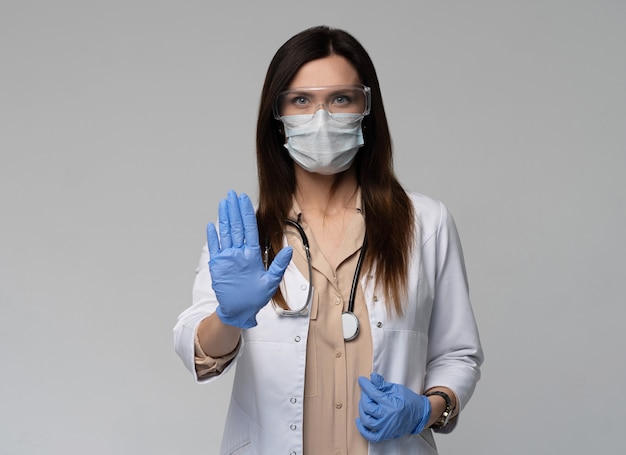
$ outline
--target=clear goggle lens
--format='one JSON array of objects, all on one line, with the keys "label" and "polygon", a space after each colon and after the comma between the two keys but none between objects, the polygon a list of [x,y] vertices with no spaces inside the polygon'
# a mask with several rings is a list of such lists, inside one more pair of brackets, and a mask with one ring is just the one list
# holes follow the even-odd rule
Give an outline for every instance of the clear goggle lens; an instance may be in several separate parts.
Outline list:
[{"label": "clear goggle lens", "polygon": [[321,109],[326,110],[332,118],[342,122],[355,122],[355,115],[341,115],[345,114],[354,114],[363,117],[370,113],[370,88],[362,85],[346,85],[344,86],[337,86],[306,88],[296,88],[280,93],[275,106],[274,113],[276,119],[289,116],[298,116],[299,123],[304,123],[312,119],[316,112]]}]

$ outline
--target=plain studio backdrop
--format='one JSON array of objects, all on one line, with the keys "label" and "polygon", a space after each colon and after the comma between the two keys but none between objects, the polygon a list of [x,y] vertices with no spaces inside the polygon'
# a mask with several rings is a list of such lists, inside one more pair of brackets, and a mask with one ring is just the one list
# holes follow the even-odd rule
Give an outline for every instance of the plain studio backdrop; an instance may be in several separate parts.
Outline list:
[{"label": "plain studio backdrop", "polygon": [[216,219],[218,202],[230,188],[256,197],[255,120],[264,74],[276,49],[292,35],[310,26],[324,24],[348,30],[365,46],[377,67],[395,146],[395,167],[404,186],[444,201],[455,216],[463,241],[474,307],[486,354],[483,377],[454,434],[436,437],[442,454],[553,454],[626,453],[623,433],[626,373],[624,350],[626,223],[626,2],[615,0],[305,2],[120,1],[0,1],[0,454],[217,454],[233,375],[211,385],[198,387],[173,351],[171,331],[178,314],[191,303],[191,286],[207,223]]}]

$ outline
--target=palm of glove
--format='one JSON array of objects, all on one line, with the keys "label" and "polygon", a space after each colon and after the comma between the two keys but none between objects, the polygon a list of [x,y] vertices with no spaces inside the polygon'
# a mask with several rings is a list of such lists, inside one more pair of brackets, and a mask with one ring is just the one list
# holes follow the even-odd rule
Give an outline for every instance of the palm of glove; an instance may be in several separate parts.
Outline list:
[{"label": "palm of glove", "polygon": [[366,439],[372,442],[379,442],[387,439],[398,438],[407,434],[418,434],[424,429],[430,417],[431,409],[430,402],[427,397],[416,393],[401,384],[386,382],[383,377],[375,373],[371,373],[371,380],[361,376],[358,381],[362,391],[359,407],[359,416],[356,420],[358,430]]},{"label": "palm of glove", "polygon": [[244,328],[249,328],[256,325],[255,315],[270,299],[274,293],[281,277],[277,277],[266,272],[262,263],[259,248],[252,248],[245,246],[237,248],[231,248],[224,251],[216,257],[212,258],[209,264],[212,278],[212,285],[217,297],[219,304],[217,311],[220,318],[224,322]]},{"label": "palm of glove", "polygon": [[238,197],[232,190],[226,199],[220,202],[219,211],[219,223],[220,235],[218,239],[215,227],[211,222],[207,227],[207,241],[210,254],[209,267],[212,279],[212,285],[219,303],[217,313],[222,322],[241,328],[250,328],[257,325],[256,315],[269,301],[275,292],[291,259],[292,251],[290,247],[285,248],[278,253],[267,272],[264,268],[261,258],[256,217],[253,206],[247,195],[243,194]]}]

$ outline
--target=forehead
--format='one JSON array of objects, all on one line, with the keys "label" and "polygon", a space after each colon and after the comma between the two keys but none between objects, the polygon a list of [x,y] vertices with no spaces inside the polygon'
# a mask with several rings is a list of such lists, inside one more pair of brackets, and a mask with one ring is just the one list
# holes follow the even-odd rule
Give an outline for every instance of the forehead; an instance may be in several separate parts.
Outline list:
[{"label": "forehead", "polygon": [[315,87],[357,84],[361,82],[358,74],[356,70],[344,57],[335,55],[330,56],[308,62],[300,68],[290,83],[288,88],[307,87]]}]

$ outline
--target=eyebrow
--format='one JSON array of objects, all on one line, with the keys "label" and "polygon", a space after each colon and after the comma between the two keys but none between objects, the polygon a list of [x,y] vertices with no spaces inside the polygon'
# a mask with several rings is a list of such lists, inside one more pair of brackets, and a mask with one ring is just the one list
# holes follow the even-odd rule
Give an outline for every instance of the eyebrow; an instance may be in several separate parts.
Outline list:
[{"label": "eyebrow", "polygon": [[291,89],[286,91],[286,94],[292,95],[311,96],[312,94],[312,92],[308,91],[305,89]]}]

